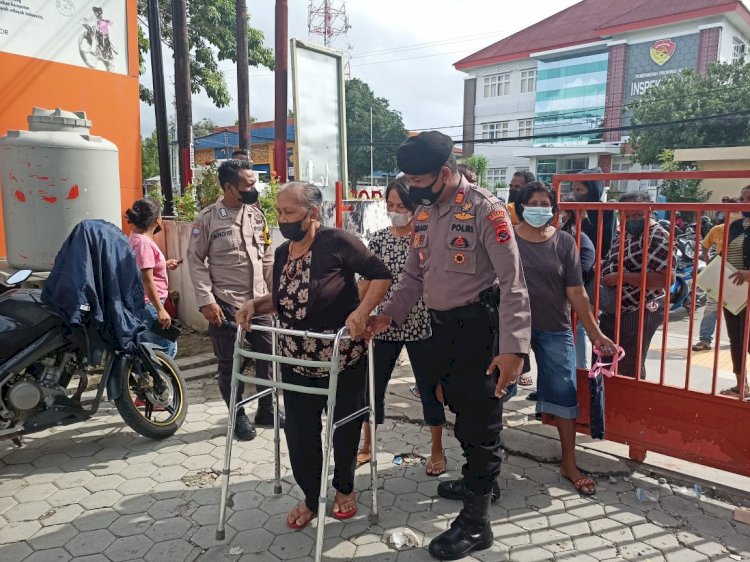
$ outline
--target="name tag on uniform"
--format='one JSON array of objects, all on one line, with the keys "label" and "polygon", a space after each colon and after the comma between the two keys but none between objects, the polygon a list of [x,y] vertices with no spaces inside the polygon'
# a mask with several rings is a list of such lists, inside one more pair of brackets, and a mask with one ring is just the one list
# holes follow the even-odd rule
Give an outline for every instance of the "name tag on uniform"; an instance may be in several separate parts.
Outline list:
[{"label": "name tag on uniform", "polygon": [[219,213],[220,217],[225,219],[229,217],[228,212],[226,208],[221,207],[220,209],[219,207]]}]

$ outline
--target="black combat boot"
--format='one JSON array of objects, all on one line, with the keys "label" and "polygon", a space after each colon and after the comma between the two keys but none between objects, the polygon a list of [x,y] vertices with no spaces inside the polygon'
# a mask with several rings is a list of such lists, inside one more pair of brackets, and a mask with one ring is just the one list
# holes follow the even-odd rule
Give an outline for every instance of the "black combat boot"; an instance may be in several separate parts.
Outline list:
[{"label": "black combat boot", "polygon": [[[268,395],[259,399],[257,411],[254,420],[255,426],[268,427],[273,427],[274,422],[273,403],[272,396]],[[280,422],[280,428],[283,428],[285,423],[285,417],[283,411],[280,410],[279,414]]]},{"label": "black combat boot", "polygon": [[[440,482],[437,490],[440,497],[453,500],[463,500],[466,489],[464,479],[451,480]],[[501,491],[497,479],[493,481],[492,492],[492,496],[491,500],[493,503],[499,500],[501,496]]]},{"label": "black combat boot", "polygon": [[237,439],[241,441],[250,441],[254,439],[257,433],[255,428],[244,411],[245,410],[240,410],[237,414],[235,423],[234,434]]},{"label": "black combat boot", "polygon": [[493,535],[488,514],[492,494],[477,495],[467,489],[464,496],[464,506],[457,519],[453,521],[450,528],[432,540],[429,546],[429,551],[432,556],[442,560],[456,560],[464,558],[474,551],[490,548],[493,543]]}]

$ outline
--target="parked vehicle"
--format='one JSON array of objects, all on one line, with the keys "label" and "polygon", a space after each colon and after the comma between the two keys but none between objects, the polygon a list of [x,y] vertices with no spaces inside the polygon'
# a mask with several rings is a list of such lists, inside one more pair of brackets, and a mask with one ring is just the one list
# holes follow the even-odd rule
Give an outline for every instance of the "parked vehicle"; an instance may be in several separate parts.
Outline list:
[{"label": "parked vehicle", "polygon": [[[15,288],[0,295],[0,438],[13,438],[19,444],[22,435],[90,419],[97,411],[107,392],[126,424],[143,436],[161,440],[174,434],[185,420],[188,406],[186,385],[178,366],[166,355],[150,344],[139,342],[139,334],[143,328],[137,312],[144,299],[135,259],[121,230],[105,221],[83,221],[71,233],[59,254],[44,290]],[[95,395],[83,398],[93,374],[101,376]],[[21,284],[32,272],[26,271],[10,277],[5,284]]]}]

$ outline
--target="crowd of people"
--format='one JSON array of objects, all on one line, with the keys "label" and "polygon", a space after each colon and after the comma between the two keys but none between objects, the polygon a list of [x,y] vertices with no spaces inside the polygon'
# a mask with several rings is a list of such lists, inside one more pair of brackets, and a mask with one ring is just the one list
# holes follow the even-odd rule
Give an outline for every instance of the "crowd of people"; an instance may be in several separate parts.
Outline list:
[{"label": "crowd of people", "polygon": [[[624,242],[613,211],[559,212],[557,194],[527,171],[514,174],[506,206],[488,191],[477,188],[473,170],[457,166],[451,138],[432,130],[407,139],[396,151],[401,176],[388,185],[385,196],[391,226],[373,234],[367,247],[352,234],[320,225],[322,194],[312,183],[290,182],[281,187],[277,202],[279,229],[286,241],[272,253],[266,220],[259,208],[254,176],[246,154],[238,154],[218,167],[223,197],[200,213],[192,226],[187,261],[200,310],[206,319],[217,358],[221,395],[228,404],[234,340],[233,320],[247,329],[248,344],[257,352],[271,353],[270,335],[250,329],[252,324],[269,325],[274,314],[281,328],[332,334],[345,324],[352,338],[342,341],[335,422],[362,408],[366,404],[367,339],[374,339],[376,423],[383,424],[388,384],[403,348],[408,354],[432,445],[425,472],[437,477],[447,470],[443,439],[447,406],[455,415],[455,433],[465,456],[460,478],[439,483],[438,495],[463,502],[463,508],[451,527],[431,541],[429,552],[439,559],[457,559],[493,544],[488,507],[500,497],[502,405],[522,385],[534,384],[528,373],[530,352],[537,364],[536,409],[555,423],[563,450],[560,472],[583,496],[596,494],[596,483],[577,468],[575,449],[575,421],[579,414],[575,370],[589,365],[592,347],[601,355],[615,355],[619,343],[626,353],[619,366],[620,374],[645,379],[645,357],[652,337],[663,320],[667,269],[672,258],[668,233],[654,220],[637,211],[623,212]],[[322,461],[321,418],[326,406],[324,397],[284,392],[284,427],[293,474],[305,497],[286,517],[289,528],[304,529],[316,515]],[[164,304],[167,286],[166,271],[180,266],[176,260],[166,260],[152,238],[161,223],[159,204],[147,198],[136,202],[126,215],[134,230],[130,238],[143,278],[147,302],[147,338],[173,356],[177,346],[153,332],[172,323]],[[369,433],[360,420],[341,426],[334,435],[333,517],[346,520],[357,513],[354,470],[374,453]],[[308,360],[330,361],[334,343],[301,336],[279,335],[277,354]],[[750,236],[750,220],[731,222],[726,257],[737,270],[735,283],[750,282],[750,253],[743,251]],[[256,437],[255,425],[273,424],[271,396],[260,400],[254,425],[242,409],[237,414],[235,436],[245,441]],[[327,387],[328,371],[284,364],[280,369],[283,382],[309,387]],[[744,316],[725,313],[739,388]],[[579,202],[601,202],[604,188],[602,181],[579,181],[565,198]],[[703,241],[706,251],[723,240],[723,235],[710,232]],[[257,377],[270,379],[268,362],[256,361]],[[643,194],[625,194],[620,201],[645,201]],[[593,306],[595,287],[600,282],[600,311]],[[742,200],[750,203],[750,185],[742,191]],[[642,252],[648,252],[644,284]],[[601,265],[601,281],[594,274],[598,261]],[[643,330],[639,307],[644,298]]]}]

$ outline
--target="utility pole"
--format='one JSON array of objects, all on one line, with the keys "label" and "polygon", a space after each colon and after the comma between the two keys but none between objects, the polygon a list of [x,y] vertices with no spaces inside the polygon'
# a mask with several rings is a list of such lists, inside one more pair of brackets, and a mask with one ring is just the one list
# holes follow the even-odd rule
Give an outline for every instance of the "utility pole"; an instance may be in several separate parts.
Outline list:
[{"label": "utility pole", "polygon": [[275,9],[275,110],[274,129],[275,133],[274,146],[274,164],[280,183],[285,183],[287,179],[287,103],[288,93],[287,89],[288,67],[288,0],[276,0]]},{"label": "utility pole", "polygon": [[373,186],[374,184],[374,158],[373,149],[374,151],[373,142],[373,110],[371,105],[370,110],[370,173],[370,185]]},{"label": "utility pole", "polygon": [[158,0],[148,0],[148,10],[147,14],[154,99],[160,180],[161,188],[164,199],[164,215],[173,215],[172,200],[172,182],[169,149],[169,140],[164,77]]},{"label": "utility pole", "polygon": [[190,49],[189,45],[186,8],[186,0],[172,0],[173,45],[175,65],[175,87],[176,109],[177,137],[181,193],[192,180],[191,146],[192,140],[192,121],[191,84],[189,54]]},{"label": "utility pole", "polygon": [[236,0],[236,28],[237,62],[238,110],[239,140],[239,148],[243,150],[249,150],[249,71],[247,25],[248,16],[246,0]]}]

